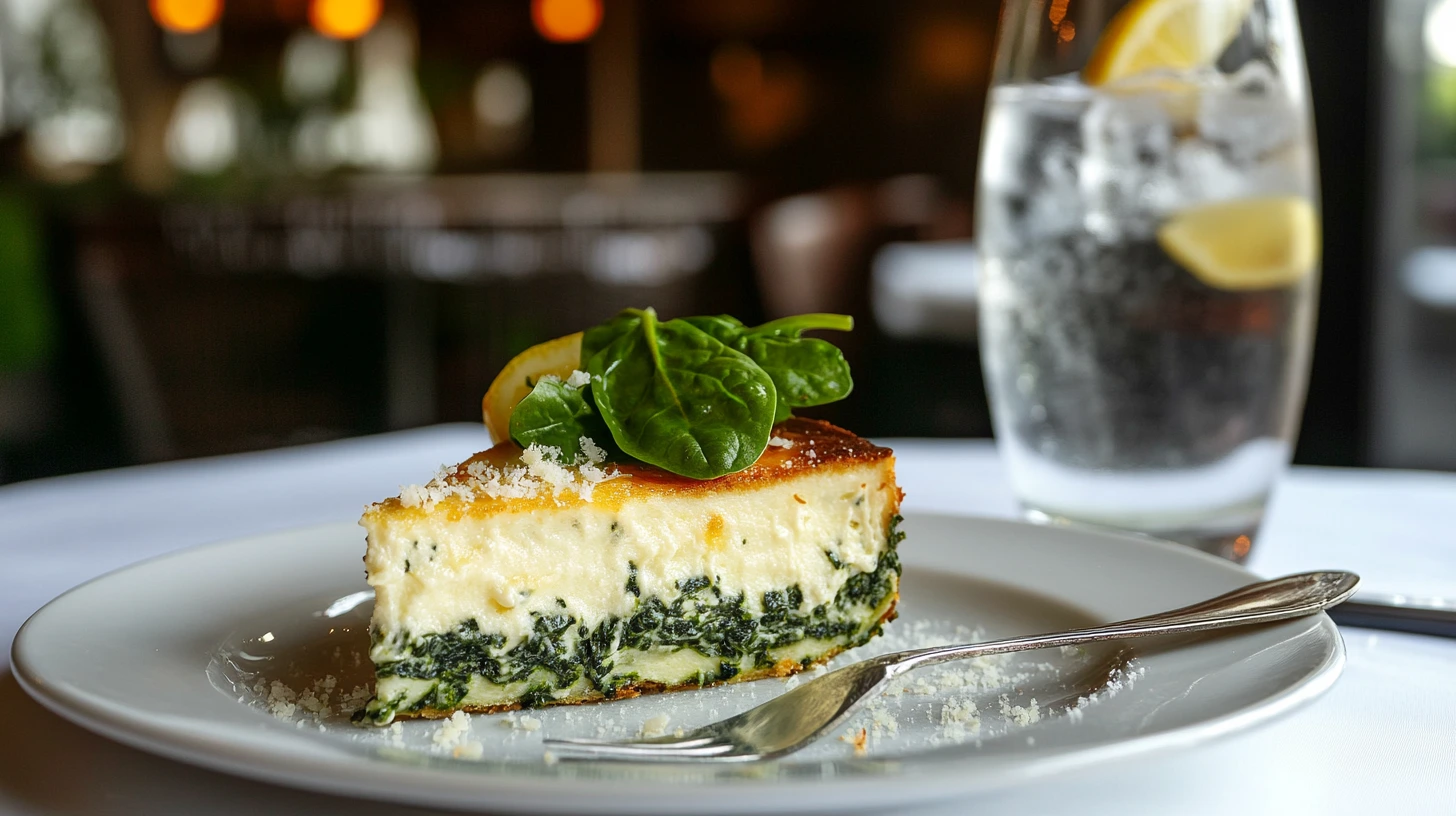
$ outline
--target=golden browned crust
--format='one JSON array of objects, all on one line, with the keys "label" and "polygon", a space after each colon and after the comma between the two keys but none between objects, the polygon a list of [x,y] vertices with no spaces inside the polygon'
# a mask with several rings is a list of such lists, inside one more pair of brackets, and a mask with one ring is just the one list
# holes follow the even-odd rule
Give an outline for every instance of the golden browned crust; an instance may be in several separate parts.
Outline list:
[{"label": "golden browned crust", "polygon": [[[805,670],[811,666],[824,664],[845,650],[839,645],[806,665],[795,660],[783,659],[771,666],[742,673],[729,680],[710,683],[704,685],[686,684],[672,686],[650,681],[619,687],[613,701],[654,694],[689,690],[776,677],[787,677]],[[493,714],[522,709],[520,702],[490,706],[467,705],[450,709],[429,708],[395,714],[395,719],[441,719],[450,717],[456,710],[474,714]],[[547,706],[578,705],[610,701],[604,695],[594,690],[586,696],[553,701]],[[875,624],[882,627],[897,618],[898,588],[886,611]]]},{"label": "golden browned crust", "polygon": [[[773,436],[788,443],[769,446],[755,463],[743,471],[708,480],[697,480],[638,463],[615,464],[608,466],[631,478],[613,479],[595,486],[592,503],[609,509],[630,502],[666,497],[689,497],[759,489],[825,470],[878,465],[882,468],[880,483],[870,489],[894,488],[893,452],[823,420],[793,417],[775,426]],[[492,498],[481,494],[468,503],[470,515],[508,510],[520,511],[569,506],[583,501],[574,494],[546,495],[529,498]],[[473,456],[456,466],[448,477],[455,482],[467,482],[470,465],[479,462],[495,467],[519,465],[522,449],[509,440]],[[398,512],[406,509],[395,497],[376,504],[370,511]],[[445,512],[460,512],[463,508],[451,501]]]}]

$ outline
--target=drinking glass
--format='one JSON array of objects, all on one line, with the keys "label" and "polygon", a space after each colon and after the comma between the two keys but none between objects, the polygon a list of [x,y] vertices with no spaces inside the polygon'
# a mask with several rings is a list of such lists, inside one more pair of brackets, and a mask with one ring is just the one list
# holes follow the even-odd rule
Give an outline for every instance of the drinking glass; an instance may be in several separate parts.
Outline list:
[{"label": "drinking glass", "polygon": [[1316,160],[1302,48],[1293,0],[1008,0],[1003,12],[981,155],[977,196],[977,239],[982,258],[980,342],[998,444],[1016,494],[1030,518],[1098,524],[1148,533],[1241,561],[1247,557],[1272,487],[1289,462],[1306,385],[1318,280],[1319,228]]}]

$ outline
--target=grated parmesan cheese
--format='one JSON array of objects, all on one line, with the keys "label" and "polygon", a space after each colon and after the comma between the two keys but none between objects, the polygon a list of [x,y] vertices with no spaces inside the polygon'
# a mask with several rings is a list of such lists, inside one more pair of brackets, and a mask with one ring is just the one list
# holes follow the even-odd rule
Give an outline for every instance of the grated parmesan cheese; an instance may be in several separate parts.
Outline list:
[{"label": "grated parmesan cheese", "polygon": [[[372,696],[372,691],[364,686],[357,686],[351,691],[346,692],[338,688],[338,679],[332,675],[326,675],[301,690],[297,690],[278,680],[267,682],[261,680],[252,687],[252,691],[261,699],[261,707],[279,720],[294,721],[295,717],[312,717],[315,724],[321,724],[324,720],[335,717],[347,718],[366,703]],[[304,720],[299,718],[294,724],[300,728]]]},{"label": "grated parmesan cheese", "polygon": [[534,498],[547,494],[556,499],[568,491],[589,502],[595,485],[626,475],[614,470],[609,471],[599,466],[606,460],[606,452],[588,438],[581,437],[584,453],[571,465],[560,464],[561,450],[549,446],[531,445],[521,453],[521,465],[495,466],[480,460],[472,461],[455,471],[442,466],[431,481],[423,485],[405,485],[400,488],[399,501],[403,506],[429,508],[450,498],[468,502],[482,496],[497,499]]},{"label": "grated parmesan cheese", "polygon": [[860,728],[856,730],[852,729],[844,735],[840,736],[838,740],[850,743],[853,749],[853,753],[855,757],[864,757],[868,752],[868,731],[864,728]]},{"label": "grated parmesan cheese", "polygon": [[452,754],[455,758],[460,759],[478,760],[482,758],[484,753],[483,745],[477,741],[472,741],[461,744],[453,749]]},{"label": "grated parmesan cheese", "polygon": [[604,449],[587,436],[583,436],[579,438],[579,444],[590,465],[598,465],[605,461],[607,455]]},{"label": "grated parmesan cheese", "polygon": [[659,714],[644,721],[639,732],[640,736],[646,738],[660,737],[666,733],[666,729],[670,719],[669,715],[665,714]]},{"label": "grated parmesan cheese", "polygon": [[556,461],[562,455],[559,448],[537,445],[531,445],[523,451],[521,458],[529,474],[551,488],[555,496],[575,481],[573,476],[567,468]]},{"label": "grated parmesan cheese", "polygon": [[1003,716],[1018,725],[1025,726],[1038,722],[1041,718],[1041,713],[1036,698],[1030,698],[1028,706],[1011,705],[1007,695],[1002,695],[1000,699],[1000,709]]},{"label": "grated parmesan cheese", "polygon": [[898,719],[882,703],[871,703],[868,710],[873,735],[877,738],[887,734],[892,735],[898,734],[899,728]]},{"label": "grated parmesan cheese", "polygon": [[977,705],[971,697],[949,699],[942,707],[940,717],[941,735],[954,741],[963,738],[967,733],[978,734],[981,728],[981,722]]},{"label": "grated parmesan cheese", "polygon": [[469,715],[462,711],[456,711],[449,718],[445,719],[432,736],[432,742],[437,746],[448,748],[459,745],[463,737],[469,733],[471,728]]}]

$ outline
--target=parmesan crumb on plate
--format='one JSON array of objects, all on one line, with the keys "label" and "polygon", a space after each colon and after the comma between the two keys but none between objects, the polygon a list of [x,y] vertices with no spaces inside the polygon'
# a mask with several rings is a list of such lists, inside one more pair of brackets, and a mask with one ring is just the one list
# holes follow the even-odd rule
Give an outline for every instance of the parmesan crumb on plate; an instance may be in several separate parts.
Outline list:
[{"label": "parmesan crumb on plate", "polygon": [[838,740],[850,743],[853,749],[854,756],[859,757],[865,756],[868,752],[868,733],[866,728],[860,728],[856,730],[853,729],[845,734],[840,736]]},{"label": "parmesan crumb on plate", "polygon": [[867,708],[873,733],[876,737],[899,734],[899,722],[894,713],[888,710],[883,703],[871,703]]},{"label": "parmesan crumb on plate", "polygon": [[471,741],[459,745],[454,748],[452,752],[453,757],[459,759],[479,760],[484,756],[484,748],[481,742]]},{"label": "parmesan crumb on plate", "polygon": [[639,735],[644,738],[649,738],[660,737],[664,735],[670,720],[670,716],[665,713],[661,713],[644,721],[639,731]]},{"label": "parmesan crumb on plate", "polygon": [[1032,697],[1026,706],[1016,705],[1011,704],[1007,695],[1002,695],[999,701],[1002,715],[1015,724],[1025,726],[1039,722],[1041,718],[1041,712],[1036,699]]},{"label": "parmesan crumb on plate", "polygon": [[459,745],[463,737],[469,733],[471,728],[470,716],[462,711],[456,711],[448,718],[444,719],[432,736],[432,742],[437,746],[449,748]]},{"label": "parmesan crumb on plate", "polygon": [[639,736],[651,738],[652,737],[659,737],[663,734],[667,733],[667,723],[672,719],[666,714],[659,714],[654,717],[648,717],[642,724],[642,729],[638,731]]},{"label": "parmesan crumb on plate", "polygon": [[939,724],[941,736],[946,739],[956,740],[968,733],[975,734],[981,730],[981,723],[978,708],[973,698],[966,696],[947,700],[941,708]]}]

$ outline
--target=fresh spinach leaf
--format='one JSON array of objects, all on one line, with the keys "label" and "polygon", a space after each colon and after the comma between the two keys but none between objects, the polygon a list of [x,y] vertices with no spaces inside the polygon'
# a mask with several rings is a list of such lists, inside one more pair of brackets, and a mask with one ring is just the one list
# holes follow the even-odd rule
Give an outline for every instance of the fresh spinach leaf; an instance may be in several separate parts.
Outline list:
[{"label": "fresh spinach leaf", "polygon": [[777,393],[776,422],[785,420],[793,409],[825,404],[842,399],[849,394],[853,386],[848,364],[838,347],[822,339],[768,335],[748,334],[740,350],[761,366],[774,381]]},{"label": "fresh spinach leaf", "polygon": [[573,386],[554,377],[538,381],[533,389],[513,410],[509,422],[511,438],[524,448],[533,444],[551,447],[560,451],[561,462],[568,464],[574,463],[583,452],[580,440],[585,436],[607,451],[612,448],[612,436],[590,397],[590,385]]},{"label": "fresh spinach leaf", "polygon": [[583,336],[580,357],[583,371],[586,363],[602,350],[624,335],[637,331],[640,326],[642,318],[649,313],[656,319],[656,311],[650,308],[645,310],[628,308],[624,310],[610,320],[585,330]]},{"label": "fresh spinach leaf", "polygon": [[592,378],[592,397],[618,447],[629,456],[689,478],[708,479],[739,471],[753,464],[768,445],[778,399],[773,378],[751,359],[684,320],[659,321],[653,309],[625,311],[609,322],[586,332],[583,339],[583,359]]},{"label": "fresh spinach leaf", "polygon": [[702,316],[663,321],[650,309],[626,309],[610,320],[583,332],[581,364],[592,377],[591,388],[573,391],[559,382],[533,392],[512,414],[511,437],[524,446],[533,443],[558,447],[568,461],[576,456],[583,434],[604,445],[609,439],[621,453],[678,474],[701,479],[714,478],[750,466],[764,450],[772,425],[789,417],[793,409],[833,402],[850,394],[853,383],[843,354],[830,342],[801,336],[808,329],[851,330],[854,321],[847,316],[828,314],[797,315],[749,328],[730,315]]},{"label": "fresh spinach leaf", "polygon": [[803,331],[821,329],[847,331],[853,328],[853,318],[842,315],[816,313],[788,317],[750,328],[728,315],[695,317],[683,319],[730,347],[747,355],[762,367],[774,381],[779,398],[775,413],[775,423],[788,419],[793,409],[825,404],[845,398],[854,387],[848,364],[840,350],[831,343],[820,339],[801,337]]},{"label": "fresh spinach leaf", "polygon": [[849,316],[829,313],[806,313],[777,319],[748,330],[758,335],[781,335],[797,337],[805,330],[822,330],[851,331],[853,327],[853,318]]},{"label": "fresh spinach leaf", "polygon": [[715,316],[699,316],[685,317],[680,319],[707,333],[731,348],[738,349],[738,343],[748,329],[742,322],[730,315],[717,315]]}]

